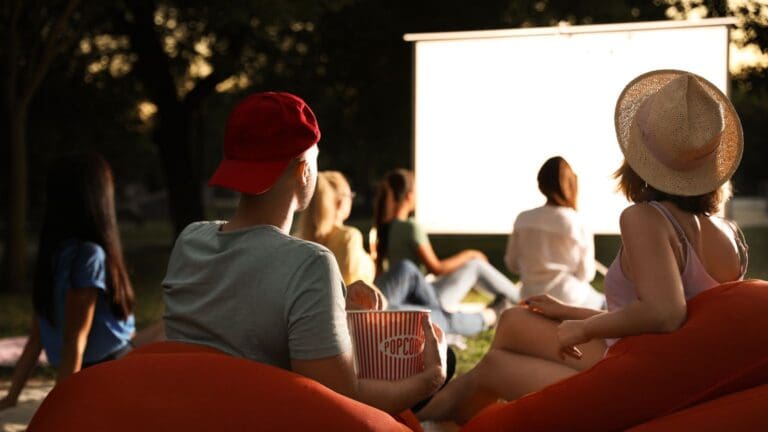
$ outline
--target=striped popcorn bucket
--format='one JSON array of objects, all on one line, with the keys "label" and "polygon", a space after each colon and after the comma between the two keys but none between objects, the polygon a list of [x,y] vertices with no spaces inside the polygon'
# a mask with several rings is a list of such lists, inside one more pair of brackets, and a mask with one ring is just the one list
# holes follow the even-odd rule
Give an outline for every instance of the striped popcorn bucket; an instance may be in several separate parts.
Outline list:
[{"label": "striped popcorn bucket", "polygon": [[423,355],[425,340],[425,335],[421,322],[424,316],[429,314],[429,310],[400,310],[396,311],[347,311],[349,328],[355,355],[355,361],[358,377],[366,379],[397,380],[408,377],[420,372],[424,369],[424,360]]}]

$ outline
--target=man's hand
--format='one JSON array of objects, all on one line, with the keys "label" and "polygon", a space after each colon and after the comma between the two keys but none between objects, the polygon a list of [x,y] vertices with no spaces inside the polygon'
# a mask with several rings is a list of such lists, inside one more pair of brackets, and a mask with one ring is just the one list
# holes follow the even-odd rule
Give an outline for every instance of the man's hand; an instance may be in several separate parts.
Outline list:
[{"label": "man's hand", "polygon": [[346,310],[382,310],[386,309],[387,305],[386,299],[379,289],[362,281],[359,280],[347,286]]},{"label": "man's hand", "polygon": [[425,335],[424,356],[424,369],[428,374],[431,390],[429,394],[431,394],[438,390],[446,378],[446,371],[442,364],[444,364],[440,356],[439,345],[443,338],[443,331],[435,324],[431,324],[428,314],[421,320]]}]

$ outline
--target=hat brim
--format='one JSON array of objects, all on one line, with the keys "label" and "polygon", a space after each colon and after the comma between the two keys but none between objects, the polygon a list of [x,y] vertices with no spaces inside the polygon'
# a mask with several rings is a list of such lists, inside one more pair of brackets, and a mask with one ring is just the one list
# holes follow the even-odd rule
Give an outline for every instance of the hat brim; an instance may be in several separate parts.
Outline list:
[{"label": "hat brim", "polygon": [[[649,184],[660,191],[679,196],[692,196],[701,195],[714,191],[731,178],[738,167],[743,153],[743,132],[739,118],[729,99],[716,87],[700,76],[680,70],[657,70],[640,75],[628,84],[619,96],[615,110],[615,126],[618,142],[627,162],[638,175]],[[634,123],[635,115],[643,101],[663,87],[669,82],[682,75],[693,75],[706,91],[715,99],[722,109],[724,126],[720,144],[713,155],[697,168],[686,171],[672,169],[655,158],[647,148],[637,127]]]},{"label": "hat brim", "polygon": [[270,161],[242,161],[227,159],[223,159],[216,171],[209,181],[208,185],[226,188],[250,195],[256,195],[264,193],[270,189],[277,181],[288,166],[292,160]]}]

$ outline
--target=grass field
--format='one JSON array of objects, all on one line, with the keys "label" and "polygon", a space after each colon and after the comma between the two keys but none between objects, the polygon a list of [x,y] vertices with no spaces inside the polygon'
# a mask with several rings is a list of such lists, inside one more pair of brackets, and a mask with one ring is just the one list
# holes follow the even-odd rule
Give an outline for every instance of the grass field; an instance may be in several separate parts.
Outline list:
[{"label": "grass field", "polygon": [[[141,226],[125,227],[122,232],[125,255],[137,296],[136,318],[138,327],[142,328],[161,318],[163,312],[161,282],[164,275],[173,239],[172,228],[167,224],[151,222]],[[446,256],[465,248],[473,248],[483,250],[498,269],[505,269],[502,261],[507,236],[444,236],[436,235],[431,237],[435,249],[440,256]],[[23,335],[28,332],[31,319],[31,295],[27,293],[0,293],[0,337]],[[768,228],[744,229],[750,249],[750,266],[748,277],[768,280]],[[468,340],[468,348],[460,352],[458,370],[462,372],[467,370],[479,360],[487,349],[492,338],[492,332],[488,331]],[[597,236],[596,241],[596,255],[598,260],[609,266],[621,243],[617,236]],[[593,284],[598,290],[602,290],[603,278],[598,275]],[[0,370],[0,378],[8,375],[9,370]],[[50,374],[50,371],[41,370],[36,373]],[[482,297],[474,297],[473,301],[483,301]],[[367,230],[365,225],[361,223],[356,225]]]}]

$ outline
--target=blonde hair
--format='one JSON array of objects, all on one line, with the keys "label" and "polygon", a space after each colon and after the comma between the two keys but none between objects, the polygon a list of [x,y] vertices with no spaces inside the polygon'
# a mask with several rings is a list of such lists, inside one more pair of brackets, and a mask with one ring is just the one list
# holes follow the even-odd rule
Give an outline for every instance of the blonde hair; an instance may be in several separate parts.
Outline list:
[{"label": "blonde hair", "polygon": [[349,183],[341,172],[335,171],[323,171],[318,174],[316,190],[307,208],[300,216],[298,236],[303,239],[319,243],[325,244],[336,223],[337,216],[341,194],[350,189]]}]

